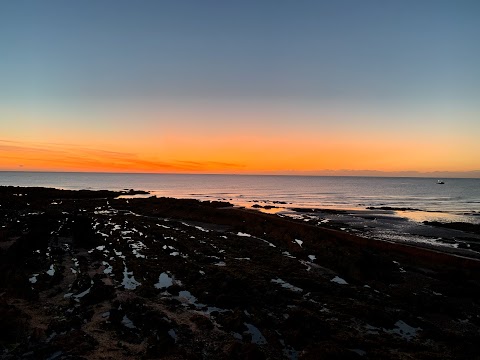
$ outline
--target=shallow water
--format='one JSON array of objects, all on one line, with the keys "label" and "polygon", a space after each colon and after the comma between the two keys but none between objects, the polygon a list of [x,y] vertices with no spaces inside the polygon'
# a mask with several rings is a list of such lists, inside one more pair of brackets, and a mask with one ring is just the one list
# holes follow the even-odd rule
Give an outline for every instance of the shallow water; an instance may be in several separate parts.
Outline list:
[{"label": "shallow water", "polygon": [[260,210],[268,212],[276,212],[285,207],[303,207],[349,209],[364,209],[368,207],[384,207],[418,209],[423,211],[404,211],[401,215],[416,220],[431,219],[433,214],[423,212],[435,212],[435,219],[447,221],[465,221],[480,224],[480,179],[443,179],[446,183],[438,186],[437,179],[429,178],[344,177],[296,176],[228,175],[147,174],[72,173],[13,172],[0,172],[0,185],[29,186],[42,186],[69,189],[116,190],[131,189],[151,191],[152,195],[182,198],[195,198],[205,200],[225,200],[243,206],[277,206]]}]

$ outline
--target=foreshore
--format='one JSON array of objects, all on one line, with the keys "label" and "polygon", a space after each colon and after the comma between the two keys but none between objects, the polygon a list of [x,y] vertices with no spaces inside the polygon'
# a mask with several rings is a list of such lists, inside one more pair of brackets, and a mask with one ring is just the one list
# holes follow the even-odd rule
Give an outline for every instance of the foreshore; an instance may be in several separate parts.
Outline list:
[{"label": "foreshore", "polygon": [[[184,359],[472,359],[478,356],[478,336],[480,328],[480,262],[472,248],[441,248],[368,238],[339,220],[329,229],[325,223],[237,208],[226,202],[148,197],[142,198],[118,197],[145,192],[129,191],[75,191],[40,188],[0,187],[0,351],[4,359],[124,359],[149,358]],[[465,242],[475,246],[477,235],[474,229]],[[312,220],[315,212],[304,211]]]}]

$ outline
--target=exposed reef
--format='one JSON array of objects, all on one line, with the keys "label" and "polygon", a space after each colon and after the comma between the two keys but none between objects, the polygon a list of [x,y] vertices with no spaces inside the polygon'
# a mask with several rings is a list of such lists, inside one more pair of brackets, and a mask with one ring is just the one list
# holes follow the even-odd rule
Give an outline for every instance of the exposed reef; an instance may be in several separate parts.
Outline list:
[{"label": "exposed reef", "polygon": [[229,202],[162,198],[120,198],[140,192],[76,191],[39,188],[0,187],[0,357],[7,359],[388,359],[478,359],[480,324],[480,263],[479,259],[398,243],[371,239],[290,218],[233,207]]},{"label": "exposed reef", "polygon": [[423,223],[427,225],[439,227],[443,227],[445,228],[459,230],[469,232],[477,234],[480,234],[480,224],[474,224],[462,222],[440,223],[442,222],[434,221],[424,221]]}]

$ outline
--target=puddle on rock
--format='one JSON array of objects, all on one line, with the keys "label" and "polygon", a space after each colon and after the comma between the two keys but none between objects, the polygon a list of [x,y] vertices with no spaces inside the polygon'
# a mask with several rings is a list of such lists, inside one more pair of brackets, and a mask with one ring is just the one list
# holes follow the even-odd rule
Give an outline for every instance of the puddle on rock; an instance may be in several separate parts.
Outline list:
[{"label": "puddle on rock", "polygon": [[175,329],[170,329],[168,332],[168,333],[173,339],[176,344],[177,341],[177,335],[175,331],[173,330]]},{"label": "puddle on rock", "polygon": [[272,279],[271,282],[281,285],[284,288],[290,290],[294,292],[303,292],[303,289],[300,288],[288,283],[283,280],[279,278],[275,279]]},{"label": "puddle on rock", "polygon": [[267,344],[267,341],[258,328],[253,325],[248,323],[244,323],[244,325],[249,329],[245,332],[249,334],[250,334],[252,339],[251,342],[258,345],[262,345]]},{"label": "puddle on rock", "polygon": [[297,360],[299,355],[299,352],[292,347],[286,344],[285,344],[284,340],[280,339],[279,341],[282,345],[283,347],[283,351],[282,351],[285,356],[286,357],[290,360]]},{"label": "puddle on rock", "polygon": [[408,341],[412,340],[413,338],[417,336],[417,332],[423,329],[419,328],[415,328],[407,324],[404,321],[400,320],[395,323],[396,328],[389,330],[384,329],[384,331],[390,334],[394,334],[398,335],[404,339]]},{"label": "puddle on rock", "polygon": [[124,315],[124,316],[121,322],[124,326],[131,329],[135,329],[136,327],[132,321],[126,316],[128,315]]},{"label": "puddle on rock", "polygon": [[103,271],[104,274],[111,274],[113,270],[113,268],[110,264],[105,261],[103,261],[102,264],[103,266],[104,264],[105,268]]},{"label": "puddle on rock", "polygon": [[189,303],[195,305],[196,305],[197,298],[194,296],[188,291],[184,290],[179,292],[179,298],[183,298],[184,299]]},{"label": "puddle on rock", "polygon": [[54,265],[52,264],[49,269],[49,270],[45,272],[50,276],[54,276],[55,272]]},{"label": "puddle on rock", "polygon": [[124,269],[124,273],[123,271],[124,277],[122,282],[122,286],[124,286],[124,288],[130,290],[134,290],[139,286],[142,284],[137,281],[136,281],[133,275],[133,271],[129,272],[125,263],[124,264],[125,268]]},{"label": "puddle on rock", "polygon": [[166,272],[162,272],[159,277],[159,279],[158,283],[154,284],[154,287],[158,289],[165,289],[173,285],[173,280],[174,282],[173,275],[171,278]]},{"label": "puddle on rock", "polygon": [[341,285],[347,285],[348,283],[343,279],[337,276],[334,277],[334,278],[329,281],[334,282]]},{"label": "puddle on rock", "polygon": [[240,232],[239,233],[238,231],[237,236],[246,237],[251,237],[252,235],[246,233]]}]

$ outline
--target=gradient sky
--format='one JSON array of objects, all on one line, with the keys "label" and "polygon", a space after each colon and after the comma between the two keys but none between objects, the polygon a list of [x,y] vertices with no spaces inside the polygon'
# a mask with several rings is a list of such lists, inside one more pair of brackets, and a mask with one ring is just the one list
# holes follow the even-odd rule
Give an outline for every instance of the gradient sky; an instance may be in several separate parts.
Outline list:
[{"label": "gradient sky", "polygon": [[0,1],[0,170],[250,173],[314,173],[321,170],[446,171],[458,172],[480,170],[480,0],[281,1],[195,1],[88,1]]}]

